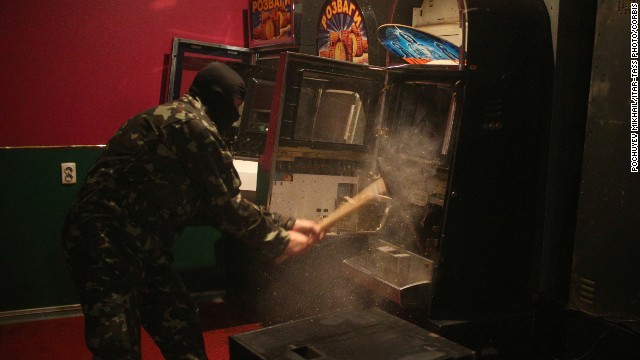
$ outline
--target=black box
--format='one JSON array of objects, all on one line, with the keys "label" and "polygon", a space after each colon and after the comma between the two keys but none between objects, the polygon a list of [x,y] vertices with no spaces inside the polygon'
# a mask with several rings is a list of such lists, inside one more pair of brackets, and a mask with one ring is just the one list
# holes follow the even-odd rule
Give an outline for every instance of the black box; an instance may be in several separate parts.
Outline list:
[{"label": "black box", "polygon": [[279,359],[315,359],[319,360],[342,359],[392,360],[397,359],[443,360],[452,359],[475,359],[474,352],[424,329],[378,309],[344,310],[286,323],[232,336],[229,338],[230,360]]}]

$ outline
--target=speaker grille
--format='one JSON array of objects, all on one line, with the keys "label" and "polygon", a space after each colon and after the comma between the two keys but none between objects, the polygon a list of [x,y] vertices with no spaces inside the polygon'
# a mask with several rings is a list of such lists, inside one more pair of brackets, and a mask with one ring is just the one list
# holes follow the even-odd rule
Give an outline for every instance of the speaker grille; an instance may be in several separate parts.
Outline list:
[{"label": "speaker grille", "polygon": [[630,5],[631,1],[629,0],[619,0],[617,4],[617,10],[619,15],[630,15]]},{"label": "speaker grille", "polygon": [[587,278],[581,277],[578,283],[578,300],[585,303],[590,304],[594,304],[595,294],[595,290],[596,282]]}]

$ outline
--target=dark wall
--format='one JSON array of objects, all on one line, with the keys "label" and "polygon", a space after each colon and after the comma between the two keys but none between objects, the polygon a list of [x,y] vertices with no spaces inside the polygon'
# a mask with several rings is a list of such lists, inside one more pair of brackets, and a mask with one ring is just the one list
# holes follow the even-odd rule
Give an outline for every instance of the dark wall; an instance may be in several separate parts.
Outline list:
[{"label": "dark wall", "polygon": [[[74,304],[78,302],[68,268],[65,262],[59,237],[66,212],[80,185],[60,185],[60,162],[76,162],[78,179],[84,178],[95,160],[102,151],[103,147],[75,147],[70,148],[44,148],[0,149],[0,163],[8,170],[0,179],[0,221],[2,228],[0,247],[0,281],[0,312],[27,309]],[[176,244],[175,266],[183,275],[190,290],[196,292],[219,288],[214,255],[214,242],[221,236],[215,229],[204,227],[188,228]]]},{"label": "dark wall", "polygon": [[[78,304],[78,300],[63,253],[59,236],[66,213],[81,184],[62,186],[60,176],[60,164],[64,162],[76,162],[78,180],[84,178],[103,148],[96,146],[79,147],[7,148],[0,149],[0,162],[7,170],[0,178],[0,222],[2,229],[0,240],[0,289],[0,312]],[[209,227],[191,227],[186,229],[175,245],[175,267],[181,274],[189,290],[193,293],[222,289],[222,280],[216,264],[214,244],[222,236],[216,229]]]},{"label": "dark wall", "polygon": [[61,186],[60,181],[60,163],[72,161],[76,162],[79,176],[84,176],[92,163],[101,151],[98,147],[69,149],[58,148],[40,149],[8,149],[0,150],[0,163],[10,171],[0,177],[0,220],[3,229],[0,244],[0,289],[3,295],[0,299],[0,311],[34,308],[77,303],[76,296],[70,276],[64,262],[59,237],[64,216],[77,190],[77,186]]}]

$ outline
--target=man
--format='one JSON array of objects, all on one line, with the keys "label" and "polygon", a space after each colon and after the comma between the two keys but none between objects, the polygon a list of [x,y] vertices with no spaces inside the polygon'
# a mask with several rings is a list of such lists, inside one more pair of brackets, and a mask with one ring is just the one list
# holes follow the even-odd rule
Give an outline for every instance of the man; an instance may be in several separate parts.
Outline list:
[{"label": "man", "polygon": [[197,74],[187,94],[179,99],[148,110],[129,119],[110,140],[104,152],[88,175],[67,217],[62,237],[85,316],[85,333],[87,345],[96,359],[140,359],[140,325],[150,334],[167,359],[206,359],[197,307],[188,294],[181,279],[171,267],[173,259],[172,246],[187,224],[208,224],[246,243],[266,259],[298,255],[325,235],[312,220],[287,218],[267,212],[242,198],[239,191],[240,181],[223,136],[239,118],[238,107],[242,104],[245,93],[245,85],[240,75],[222,63],[212,63]]}]

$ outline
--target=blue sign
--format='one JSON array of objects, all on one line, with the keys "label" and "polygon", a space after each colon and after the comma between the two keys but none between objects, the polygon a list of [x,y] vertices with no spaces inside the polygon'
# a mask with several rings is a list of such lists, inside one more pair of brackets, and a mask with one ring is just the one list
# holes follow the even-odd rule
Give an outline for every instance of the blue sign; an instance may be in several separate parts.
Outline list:
[{"label": "blue sign", "polygon": [[396,56],[411,64],[426,64],[432,62],[444,64],[459,64],[459,48],[451,42],[412,27],[394,24],[386,24],[379,27],[377,33],[380,43],[389,51]]}]

